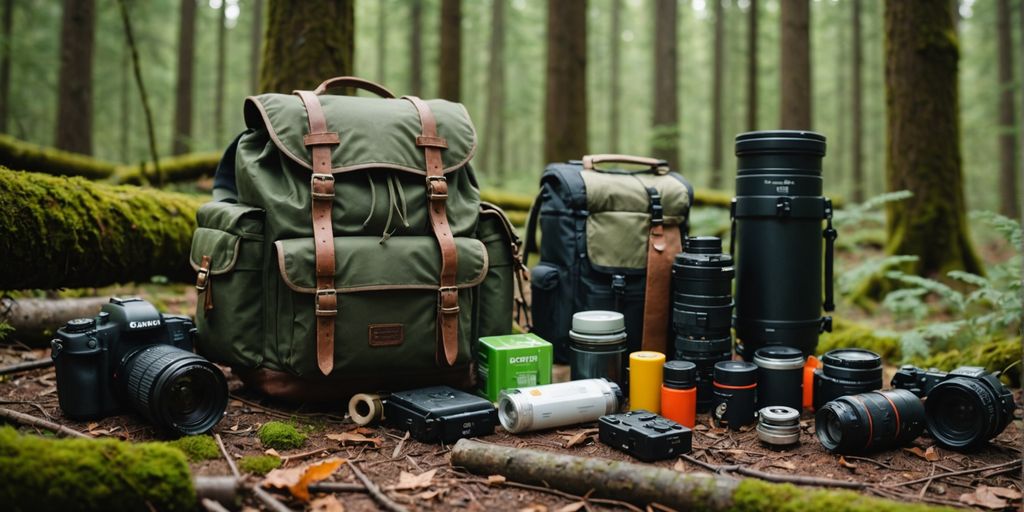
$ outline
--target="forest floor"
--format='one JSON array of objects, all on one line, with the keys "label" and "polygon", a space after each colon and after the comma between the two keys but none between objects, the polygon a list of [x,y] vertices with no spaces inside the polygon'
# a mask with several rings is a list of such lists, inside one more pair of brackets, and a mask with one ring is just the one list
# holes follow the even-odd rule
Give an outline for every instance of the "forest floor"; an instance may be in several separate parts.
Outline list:
[{"label": "forest floor", "polygon": [[[309,435],[304,447],[280,452],[286,467],[298,467],[336,456],[358,464],[370,479],[385,490],[393,486],[412,488],[386,491],[392,499],[413,509],[436,510],[496,510],[565,511],[625,508],[583,502],[579,496],[488,482],[487,476],[472,475],[449,465],[450,446],[420,443],[404,437],[404,432],[379,426],[358,430],[366,437],[379,440],[377,445],[367,443],[348,447],[326,435],[355,431],[358,427],[343,415],[343,405],[314,409],[273,402],[243,388],[240,380],[230,377],[232,396],[225,417],[213,431],[221,435],[232,457],[265,454],[256,433],[260,426],[271,420],[291,422]],[[998,494],[1019,496],[1022,488],[1020,464],[1004,465],[1020,459],[1024,433],[1019,418],[985,448],[967,454],[936,447],[931,439],[924,435],[907,448],[858,456],[839,457],[826,453],[815,439],[813,416],[803,413],[800,444],[792,449],[772,450],[761,444],[750,427],[735,432],[711,426],[707,415],[701,415],[694,431],[692,460],[672,459],[653,464],[681,471],[708,471],[704,465],[740,465],[785,478],[802,475],[862,483],[862,492],[897,500],[959,506],[970,504],[995,510],[1008,502],[984,490],[984,486],[1008,490]],[[137,442],[163,439],[145,419],[132,413],[92,422],[76,422],[64,418],[59,407],[52,367],[9,376],[0,382],[0,404],[30,415],[46,418],[89,435]],[[479,439],[491,443],[544,450],[581,456],[626,460],[630,457],[596,441],[596,423],[514,436],[499,428],[496,433]],[[7,346],[0,348],[0,366],[47,356],[47,351]],[[350,492],[336,495],[348,511],[376,510],[379,506],[366,494]],[[226,461],[219,459],[192,463],[194,475],[231,475]],[[358,483],[352,472],[343,465],[332,477],[333,481]],[[283,494],[281,499],[298,510],[303,505]],[[942,475],[965,470],[973,470],[958,477]],[[259,508],[250,498],[244,505]],[[28,427],[21,430],[30,434],[36,429]],[[1020,508],[1020,500],[1008,504]],[[1021,402],[1020,390],[1016,392],[1017,403]],[[427,474],[413,481],[408,477]],[[563,366],[556,374],[567,374]]]}]

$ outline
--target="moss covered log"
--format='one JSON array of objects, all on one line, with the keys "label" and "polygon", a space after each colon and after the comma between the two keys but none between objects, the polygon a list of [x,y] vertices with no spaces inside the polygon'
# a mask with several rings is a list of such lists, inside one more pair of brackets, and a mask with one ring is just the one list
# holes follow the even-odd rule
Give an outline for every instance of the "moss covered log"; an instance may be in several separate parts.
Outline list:
[{"label": "moss covered log", "polygon": [[686,473],[656,466],[509,447],[463,439],[456,444],[451,454],[451,465],[482,475],[500,474],[510,480],[529,484],[548,485],[560,490],[580,495],[617,499],[643,506],[656,503],[678,510],[735,511],[793,511],[812,510],[876,512],[951,510],[878,499],[847,491],[826,490],[782,484],[774,484],[752,479],[739,479],[705,473]]},{"label": "moss covered log", "polygon": [[[203,153],[194,153],[161,159],[159,163],[159,169],[163,176],[163,183],[175,183],[193,181],[203,177],[212,177],[222,156],[220,152],[205,152]],[[141,185],[155,182],[156,178],[155,174],[156,170],[151,162],[147,164],[118,166],[113,178],[119,183],[126,184]]]},{"label": "moss covered log", "polygon": [[206,198],[134,187],[96,184],[79,177],[70,178],[12,171],[0,168],[0,289],[8,290],[32,288],[93,287],[117,283],[147,281],[153,276],[164,276],[170,280],[187,282],[195,279],[187,258],[195,226],[195,212]]},{"label": "moss covered log", "polygon": [[195,510],[196,498],[187,460],[181,451],[161,443],[146,443],[134,444],[113,440],[58,440],[18,434],[12,427],[1,427],[0,434],[0,501],[7,510],[40,510],[127,511],[147,510],[178,511]]},{"label": "moss covered log", "polygon": [[116,165],[110,162],[99,160],[89,156],[65,151],[53,148],[40,146],[26,142],[4,134],[0,134],[0,165],[12,169],[43,173],[53,175],[80,176],[92,179],[102,179],[110,177],[114,173]]}]

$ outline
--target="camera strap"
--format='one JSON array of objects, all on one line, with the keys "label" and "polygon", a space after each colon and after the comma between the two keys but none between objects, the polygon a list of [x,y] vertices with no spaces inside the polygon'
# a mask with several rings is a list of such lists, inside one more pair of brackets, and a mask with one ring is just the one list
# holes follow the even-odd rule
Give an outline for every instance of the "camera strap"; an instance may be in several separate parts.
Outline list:
[{"label": "camera strap", "polygon": [[679,226],[671,226],[665,230],[662,200],[660,192],[654,187],[645,187],[650,201],[650,211],[651,219],[648,243],[644,305],[642,350],[666,353],[669,335],[668,330],[671,300],[670,291],[672,265],[675,255],[682,251],[681,236]]}]

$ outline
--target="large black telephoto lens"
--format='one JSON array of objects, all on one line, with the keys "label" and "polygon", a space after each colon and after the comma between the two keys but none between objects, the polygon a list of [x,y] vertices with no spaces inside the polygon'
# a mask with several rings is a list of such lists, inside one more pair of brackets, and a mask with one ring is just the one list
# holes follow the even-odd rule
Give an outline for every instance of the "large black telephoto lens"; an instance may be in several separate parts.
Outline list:
[{"label": "large black telephoto lens", "polygon": [[[982,445],[1003,431],[1013,418],[1014,403],[1011,391],[1001,384],[996,376],[979,368],[970,367],[957,369],[949,374],[949,378],[935,385],[927,395],[925,410],[929,434],[941,444],[949,448],[960,449],[974,448]],[[954,376],[958,371],[966,374]]]},{"label": "large black telephoto lens", "polygon": [[[823,277],[825,291],[824,310],[832,311],[832,246],[836,236],[831,224],[832,211],[831,201],[822,195],[822,162],[826,148],[825,136],[813,132],[780,130],[743,133],[736,137],[736,154],[738,158],[736,197],[732,205],[733,229],[736,263],[736,304],[734,325],[738,342],[737,351],[749,361],[757,349],[766,345],[785,345],[799,348],[806,356],[814,353],[820,332],[831,329],[831,318],[822,316]],[[823,259],[823,242],[828,244]]]},{"label": "large black telephoto lens", "polygon": [[925,421],[925,409],[920,399],[910,391],[895,389],[841,397],[826,404],[817,411],[815,418],[816,435],[824,448],[833,453],[856,454],[892,448],[905,445],[917,438],[923,432]]},{"label": "large black telephoto lens", "polygon": [[672,321],[675,334],[675,359],[693,362],[697,367],[697,408],[701,413],[709,410],[713,400],[712,392],[713,370],[717,362],[730,360],[732,355],[731,314],[733,304],[731,292],[734,272],[731,255],[722,253],[722,243],[719,237],[701,236],[686,238],[683,252],[676,256],[672,269],[673,304]]},{"label": "large black telephoto lens", "polygon": [[129,402],[150,421],[163,428],[185,435],[194,435],[208,431],[219,422],[226,408],[228,400],[227,384],[222,372],[210,362],[195,354],[170,345],[152,345],[132,354],[123,365],[124,385],[123,390]]}]

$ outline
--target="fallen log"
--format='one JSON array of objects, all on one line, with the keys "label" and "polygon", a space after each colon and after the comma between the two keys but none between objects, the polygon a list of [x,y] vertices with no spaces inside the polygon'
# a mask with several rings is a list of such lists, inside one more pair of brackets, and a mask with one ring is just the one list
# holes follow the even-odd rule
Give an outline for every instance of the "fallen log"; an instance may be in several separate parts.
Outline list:
[{"label": "fallen log", "polygon": [[[221,152],[204,152],[202,153],[193,153],[160,159],[159,166],[165,184],[193,181],[203,177],[212,177],[221,158]],[[143,185],[148,183],[155,178],[156,169],[151,162],[138,165],[125,165],[117,168],[113,177],[116,182],[123,184]]]},{"label": "fallen log", "polygon": [[7,135],[0,134],[0,165],[11,169],[43,173],[52,175],[79,176],[95,180],[109,178],[114,172],[116,167],[114,163],[98,160],[90,156],[32,144]]},{"label": "fallen log", "polygon": [[789,484],[768,483],[752,478],[740,479],[703,473],[686,473],[661,467],[596,458],[587,458],[529,449],[521,449],[463,439],[457,442],[451,454],[451,465],[482,475],[501,475],[512,481],[550,486],[573,494],[617,499],[643,506],[655,503],[679,510],[827,510],[831,512],[869,510],[876,512],[953,510],[885,500],[847,491],[802,488]]},{"label": "fallen log", "polygon": [[16,172],[0,168],[0,290],[103,286],[116,283],[148,281],[154,276],[163,276],[172,281],[187,282],[195,279],[187,258],[195,223],[195,212],[207,198],[128,186],[115,186],[92,183],[82,178],[55,177],[36,173]]},{"label": "fallen log", "polygon": [[41,342],[49,342],[55,331],[69,320],[84,317],[94,317],[103,305],[110,301],[108,297],[91,297],[52,299],[32,298],[16,298],[5,297],[0,299],[0,311],[5,312],[3,320],[12,327],[18,340],[31,345],[37,345]]}]

